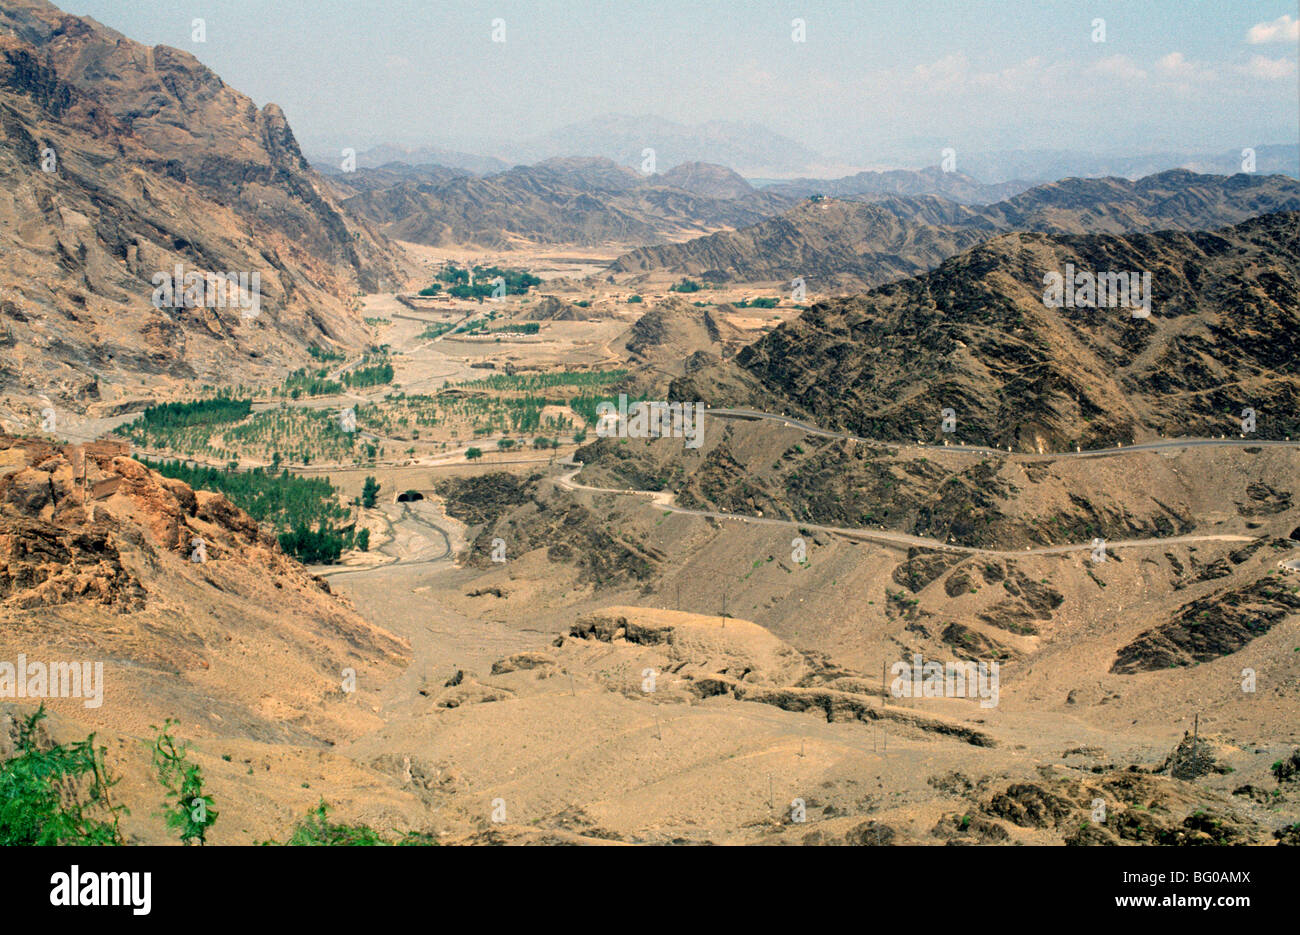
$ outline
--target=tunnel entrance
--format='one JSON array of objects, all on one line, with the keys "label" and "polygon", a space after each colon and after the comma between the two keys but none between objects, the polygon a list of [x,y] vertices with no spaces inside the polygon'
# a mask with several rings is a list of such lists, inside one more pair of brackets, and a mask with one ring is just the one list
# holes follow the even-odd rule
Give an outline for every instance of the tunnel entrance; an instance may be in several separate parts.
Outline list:
[{"label": "tunnel entrance", "polygon": [[407,502],[423,500],[425,495],[415,490],[408,490],[399,494],[396,499],[396,502]]}]

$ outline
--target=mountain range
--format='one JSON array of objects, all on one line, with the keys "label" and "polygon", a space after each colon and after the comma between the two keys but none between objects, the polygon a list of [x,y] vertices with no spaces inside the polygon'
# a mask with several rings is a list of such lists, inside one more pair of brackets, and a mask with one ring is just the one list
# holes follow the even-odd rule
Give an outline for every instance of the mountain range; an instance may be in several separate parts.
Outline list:
[{"label": "mountain range", "polygon": [[723,166],[692,163],[679,165],[665,172],[646,175],[602,157],[570,157],[549,160],[484,177],[461,175],[439,179],[430,169],[389,166],[331,178],[342,195],[345,208],[377,226],[389,237],[432,245],[476,244],[501,248],[522,243],[569,243],[582,244],[662,242],[721,228],[751,224],[780,211],[792,203],[789,198],[754,189],[737,173]]},{"label": "mountain range", "polygon": [[996,234],[1019,230],[1061,234],[1148,232],[1165,229],[1197,230],[1232,224],[1262,213],[1300,209],[1300,181],[1284,176],[1237,175],[1228,177],[1199,175],[1183,170],[1173,170],[1135,181],[1120,178],[1069,179],[1037,186],[991,206],[970,206],[934,196],[879,196],[870,201],[815,198],[801,203],[784,214],[735,231],[722,231],[682,243],[644,246],[617,259],[609,269],[616,274],[629,274],[634,282],[655,271],[702,277],[713,282],[789,282],[799,276],[812,291],[850,291],[930,269],[938,262]]}]

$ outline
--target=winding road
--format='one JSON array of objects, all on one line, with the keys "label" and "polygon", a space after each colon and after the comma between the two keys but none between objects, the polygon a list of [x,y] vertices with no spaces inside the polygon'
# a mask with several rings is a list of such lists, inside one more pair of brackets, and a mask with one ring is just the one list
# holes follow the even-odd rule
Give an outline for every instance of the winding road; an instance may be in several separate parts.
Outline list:
[{"label": "winding road", "polygon": [[[1059,554],[1094,550],[1094,543],[1027,548],[1022,551],[993,550],[944,542],[939,540],[883,530],[829,526],[792,520],[690,509],[676,505],[670,492],[596,487],[579,483],[574,479],[583,466],[581,462],[570,460],[561,463],[574,468],[556,480],[565,489],[648,497],[657,507],[676,513],[715,519],[816,530],[846,537],[898,546],[917,547],[958,553],[1006,557]],[[1131,446],[1070,452],[1029,454],[1013,453],[990,447],[959,445],[924,445],[882,441],[824,429],[794,418],[749,409],[720,408],[705,410],[704,414],[718,418],[776,422],[816,436],[901,448],[935,449],[982,456],[1011,454],[1020,459],[1095,458],[1138,452],[1200,447],[1300,447],[1300,442],[1288,440],[1210,439],[1177,439],[1135,444]],[[1195,542],[1255,542],[1261,537],[1232,534],[1202,535],[1106,541],[1106,548],[1158,547]]]},{"label": "winding road", "polygon": [[954,444],[934,445],[906,442],[891,442],[827,430],[788,416],[781,416],[755,410],[731,408],[705,409],[705,415],[749,421],[772,421],[816,436],[898,448],[915,448],[946,451],[984,456],[1013,454],[1017,458],[1028,460],[1052,460],[1060,458],[1094,458],[1139,452],[1198,447],[1300,447],[1300,441],[1239,439],[1187,438],[1155,441],[1104,449],[1077,450],[1073,452],[1039,453],[1019,453],[990,447]]}]

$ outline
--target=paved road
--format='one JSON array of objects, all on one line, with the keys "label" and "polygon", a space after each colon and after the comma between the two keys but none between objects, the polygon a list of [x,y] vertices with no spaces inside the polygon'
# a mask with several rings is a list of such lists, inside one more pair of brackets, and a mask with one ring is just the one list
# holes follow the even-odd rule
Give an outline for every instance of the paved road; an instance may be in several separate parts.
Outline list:
[{"label": "paved road", "polygon": [[[953,544],[934,539],[883,530],[829,526],[793,520],[689,509],[674,504],[672,493],[664,491],[649,491],[596,487],[579,483],[574,478],[584,465],[578,462],[562,462],[574,469],[556,479],[566,489],[647,497],[658,507],[676,513],[746,523],[781,526],[826,532],[852,538],[898,546],[917,547],[948,552],[1006,557],[1058,554],[1094,550],[1092,540],[1087,543],[1029,548],[1019,551],[994,550]],[[1254,542],[1257,537],[1229,534],[1207,535],[1106,541],[1106,549],[1126,547],[1165,547],[1175,544],[1212,541],[1237,542]]]}]

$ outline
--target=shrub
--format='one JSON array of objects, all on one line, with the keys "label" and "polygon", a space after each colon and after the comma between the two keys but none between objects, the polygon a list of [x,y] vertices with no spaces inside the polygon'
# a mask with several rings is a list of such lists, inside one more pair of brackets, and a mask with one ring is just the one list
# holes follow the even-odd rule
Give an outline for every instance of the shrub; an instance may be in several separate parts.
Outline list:
[{"label": "shrub", "polygon": [[[437,842],[429,835],[416,832],[407,832],[392,840],[387,839],[376,830],[367,826],[332,822],[328,818],[328,806],[322,799],[315,808],[296,824],[288,840],[284,842],[286,846],[436,846]],[[278,842],[264,842],[270,844]]]},{"label": "shrub", "polygon": [[186,845],[196,842],[202,846],[206,841],[206,832],[218,817],[212,797],[204,793],[201,768],[188,760],[188,743],[178,745],[171,735],[171,728],[176,722],[169,717],[153,743],[153,762],[159,782],[170,795],[172,800],[164,813],[167,827],[180,832],[180,841]]},{"label": "shrub", "polygon": [[105,747],[95,748],[93,732],[85,740],[68,745],[54,744],[40,750],[36,738],[38,723],[47,716],[43,706],[19,725],[15,755],[0,765],[0,846],[117,845],[124,843],[118,826],[119,816],[127,812],[124,806],[111,804],[108,791],[118,781],[109,774],[104,762]]}]

